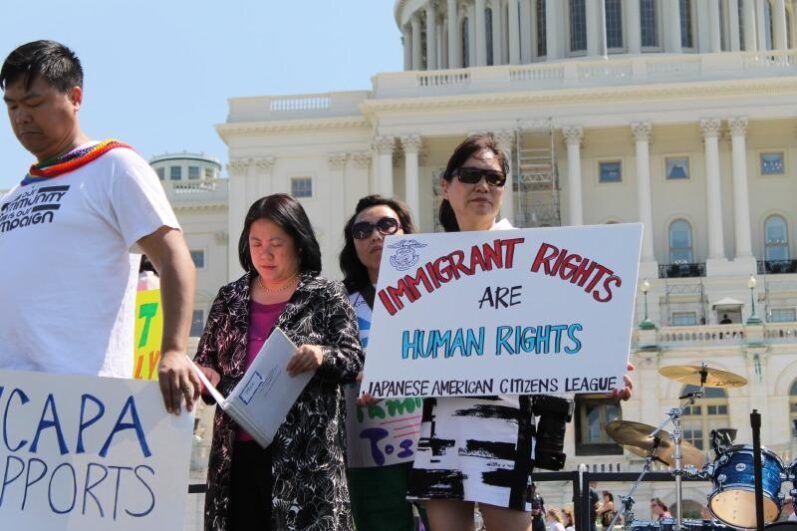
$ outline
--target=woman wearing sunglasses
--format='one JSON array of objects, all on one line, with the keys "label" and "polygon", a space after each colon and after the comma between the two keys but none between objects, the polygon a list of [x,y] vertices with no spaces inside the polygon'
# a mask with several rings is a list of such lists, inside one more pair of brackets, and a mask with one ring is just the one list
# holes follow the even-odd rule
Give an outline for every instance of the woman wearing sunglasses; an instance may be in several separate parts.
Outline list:
[{"label": "woman wearing sunglasses", "polygon": [[[414,523],[411,504],[406,500],[408,474],[411,470],[414,452],[399,459],[394,451],[394,464],[384,465],[385,455],[380,453],[382,458],[374,460],[370,432],[383,429],[378,414],[372,419],[371,408],[379,402],[367,396],[358,399],[358,385],[347,387],[347,473],[355,523],[358,530],[413,531]],[[360,337],[364,350],[367,345],[376,286],[385,237],[392,234],[410,234],[416,232],[407,207],[395,200],[374,195],[362,198],[357,204],[354,215],[349,219],[344,229],[345,245],[340,255],[340,264],[346,287],[360,327]],[[390,417],[391,425],[415,426],[402,430],[412,441],[412,449],[416,447],[420,421],[418,410]],[[376,461],[384,461],[381,466]]]},{"label": "woman wearing sunglasses", "polygon": [[[466,398],[454,397],[425,399],[421,435],[408,490],[408,500],[423,500],[433,531],[459,531],[474,528],[474,504],[478,503],[486,528],[510,531],[526,531],[532,529],[531,500],[528,495],[532,470],[529,457],[533,448],[534,421],[530,396],[504,395],[500,396]],[[442,201],[439,212],[439,219],[446,232],[513,229],[508,219],[496,221],[501,208],[509,162],[492,135],[477,135],[468,138],[455,149],[442,176]],[[501,450],[509,466],[501,466],[507,473],[498,475],[491,459],[486,459],[477,452],[463,451],[475,442]],[[627,388],[617,394],[625,398],[630,397],[630,379]],[[522,444],[530,439],[533,444]],[[485,414],[469,414],[481,411]]]}]

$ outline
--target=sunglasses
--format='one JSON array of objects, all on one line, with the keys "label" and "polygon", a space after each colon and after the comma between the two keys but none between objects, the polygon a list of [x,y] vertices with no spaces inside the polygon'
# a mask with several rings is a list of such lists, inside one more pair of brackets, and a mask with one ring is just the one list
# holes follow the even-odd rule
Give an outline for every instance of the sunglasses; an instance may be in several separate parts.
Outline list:
[{"label": "sunglasses", "polygon": [[399,221],[396,218],[384,217],[373,223],[363,221],[356,223],[352,226],[351,231],[353,238],[360,240],[370,237],[374,230],[378,230],[381,235],[391,235],[396,233],[400,227]]},{"label": "sunglasses", "polygon": [[478,184],[483,177],[488,185],[496,187],[503,187],[506,181],[506,175],[502,172],[493,170],[468,167],[463,167],[458,170],[456,174],[459,181],[465,184]]}]

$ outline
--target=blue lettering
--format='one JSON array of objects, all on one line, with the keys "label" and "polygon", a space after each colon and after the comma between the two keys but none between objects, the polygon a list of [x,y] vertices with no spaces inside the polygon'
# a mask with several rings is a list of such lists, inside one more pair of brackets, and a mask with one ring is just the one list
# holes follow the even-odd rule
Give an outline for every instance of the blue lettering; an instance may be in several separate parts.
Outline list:
[{"label": "blue lettering", "polygon": [[[42,432],[47,429],[54,428],[56,432],[61,456],[69,452],[63,434],[54,400],[53,394],[49,393],[47,398],[34,439],[29,450],[33,453],[37,453],[39,438]],[[44,420],[49,410],[52,418]]]},{"label": "blue lettering", "polygon": [[412,359],[416,359],[420,356],[422,356],[424,332],[416,329],[413,333],[413,338],[411,342],[409,338],[411,331],[405,330],[402,335],[402,359],[408,359],[410,356],[410,352],[412,355]]},{"label": "blue lettering", "polygon": [[[25,464],[23,460],[12,455],[7,456],[7,457],[3,480],[2,488],[0,490],[0,506],[2,506],[5,492],[5,488],[19,478],[22,474],[25,468]],[[20,467],[18,473],[14,477],[9,479],[10,464],[12,460],[18,463]]]},{"label": "blue lettering", "polygon": [[[44,461],[37,458],[31,458],[28,462],[25,487],[21,509],[24,511],[26,503],[28,492],[29,487],[42,480],[46,474],[48,469],[47,465]],[[36,462],[41,465],[42,469],[41,472],[37,478],[31,481],[30,476],[31,476],[32,464]]]},{"label": "blue lettering", "polygon": [[[75,471],[73,467],[70,463],[63,463],[55,468],[50,478],[48,493],[49,504],[52,511],[58,514],[65,514],[73,510],[77,499],[77,481]],[[72,499],[71,504],[67,509],[61,510],[55,507],[53,500],[53,483],[59,470],[66,467],[68,468],[72,476]],[[56,491],[64,492],[64,489],[56,489]]]},{"label": "blue lettering", "polygon": [[577,354],[582,349],[582,344],[580,340],[576,337],[575,332],[583,330],[583,325],[577,323],[571,324],[568,328],[568,335],[569,339],[573,342],[575,346],[571,347],[565,347],[564,351],[568,354]]},{"label": "blue lettering", "polygon": [[113,520],[116,520],[119,495],[121,476],[121,470],[134,470],[130,467],[114,466],[109,466],[108,469],[115,469],[117,473],[116,478],[115,486],[114,503],[113,516]]},{"label": "blue lettering", "polygon": [[496,355],[500,355],[503,348],[510,354],[516,353],[510,345],[508,340],[512,334],[512,326],[500,326],[497,331],[497,336]]},{"label": "blue lettering", "polygon": [[[113,438],[116,433],[126,430],[131,429],[135,430],[142,452],[145,457],[150,457],[152,454],[148,446],[145,435],[135,404],[134,397],[130,396],[126,402],[114,426],[113,430],[105,442],[99,453],[100,457],[107,457]],[[132,422],[122,422],[129,410]]]},{"label": "blue lettering", "polygon": [[3,421],[3,437],[6,448],[11,452],[18,452],[27,442],[27,440],[22,439],[16,447],[12,448],[9,442],[8,437],[9,430],[8,425],[8,415],[12,399],[15,395],[19,396],[19,400],[21,405],[25,404],[30,401],[26,394],[21,389],[14,389],[9,396],[5,409]]},{"label": "blue lettering", "polygon": [[125,510],[128,515],[135,517],[142,517],[146,516],[151,513],[154,509],[155,505],[155,496],[153,491],[147,483],[139,474],[139,469],[145,469],[151,473],[154,477],[155,471],[148,466],[144,465],[140,465],[135,468],[134,473],[136,477],[149,492],[151,500],[149,507],[144,511],[140,513],[135,513]]},{"label": "blue lettering", "polygon": [[[86,515],[86,502],[89,495],[93,498],[99,511],[100,517],[104,517],[104,512],[101,504],[99,500],[92,490],[106,479],[108,475],[107,469],[101,464],[92,462],[88,464],[86,478],[83,491],[84,490],[82,514]],[[101,470],[103,474],[102,478],[90,484],[92,472],[92,467],[97,467]]]},{"label": "blue lettering", "polygon": [[360,438],[368,439],[370,443],[371,453],[375,463],[379,466],[383,465],[385,462],[385,457],[379,448],[377,443],[388,436],[388,431],[381,428],[368,428],[361,431]]},{"label": "blue lettering", "polygon": [[[103,403],[93,395],[87,394],[83,394],[81,398],[81,403],[80,420],[76,453],[80,454],[85,452],[83,441],[83,431],[98,421],[103,415],[105,411],[105,407]],[[85,416],[86,405],[88,401],[94,402],[97,406],[97,413],[90,420],[86,421]]]}]

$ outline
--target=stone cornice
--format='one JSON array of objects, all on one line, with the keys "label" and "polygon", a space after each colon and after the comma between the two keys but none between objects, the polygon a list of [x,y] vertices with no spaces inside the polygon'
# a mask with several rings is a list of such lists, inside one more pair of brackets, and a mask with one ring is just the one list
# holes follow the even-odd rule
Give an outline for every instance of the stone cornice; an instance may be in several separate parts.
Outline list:
[{"label": "stone cornice", "polygon": [[369,168],[372,162],[372,154],[368,151],[360,151],[356,152],[349,153],[349,155],[356,168],[362,169]]},{"label": "stone cornice", "polygon": [[661,83],[646,85],[596,87],[572,89],[546,90],[423,97],[408,97],[389,99],[370,99],[363,102],[360,107],[367,119],[380,112],[392,112],[421,111],[430,109],[449,110],[458,108],[471,109],[477,106],[488,107],[492,106],[567,105],[579,106],[626,102],[630,100],[644,100],[655,98],[666,100],[691,100],[704,97],[712,99],[755,94],[759,97],[797,94],[797,77],[785,77],[743,80],[676,83]]},{"label": "stone cornice", "polygon": [[336,171],[344,170],[348,157],[347,153],[333,153],[328,155],[328,165],[331,170]]},{"label": "stone cornice", "polygon": [[175,211],[192,210],[228,210],[228,200],[226,201],[211,202],[203,203],[205,202],[185,203],[170,201],[171,206]]},{"label": "stone cornice", "polygon": [[337,118],[304,118],[293,120],[225,123],[215,125],[217,132],[223,139],[233,136],[257,133],[266,133],[317,130],[352,129],[370,129],[370,125],[364,117],[360,116]]}]

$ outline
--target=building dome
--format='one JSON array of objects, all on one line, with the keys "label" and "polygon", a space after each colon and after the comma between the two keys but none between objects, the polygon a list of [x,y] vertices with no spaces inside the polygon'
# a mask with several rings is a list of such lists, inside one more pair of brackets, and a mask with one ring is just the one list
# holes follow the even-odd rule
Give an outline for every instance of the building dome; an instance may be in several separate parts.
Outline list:
[{"label": "building dome", "polygon": [[666,53],[711,53],[749,51],[784,50],[794,46],[795,0],[418,0],[396,0],[395,17],[403,36],[405,70],[433,70],[509,64],[521,64],[619,54]]},{"label": "building dome", "polygon": [[188,181],[213,180],[219,178],[221,169],[221,163],[217,158],[201,153],[181,152],[183,153],[167,153],[153,157],[150,161],[150,165],[154,168],[160,180],[165,181]]}]

